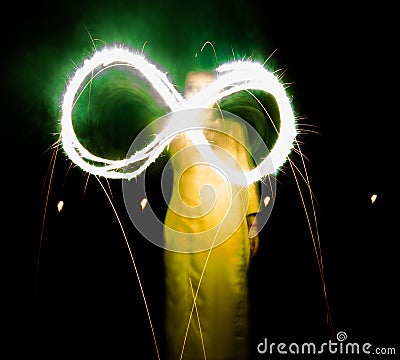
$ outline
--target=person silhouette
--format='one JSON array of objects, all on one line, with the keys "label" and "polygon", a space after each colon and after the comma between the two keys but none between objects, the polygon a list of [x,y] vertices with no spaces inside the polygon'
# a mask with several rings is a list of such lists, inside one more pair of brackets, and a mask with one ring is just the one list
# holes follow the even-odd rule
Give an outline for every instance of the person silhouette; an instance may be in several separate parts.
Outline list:
[{"label": "person silhouette", "polygon": [[[257,182],[245,187],[229,183],[216,167],[206,161],[191,140],[187,133],[181,132],[169,144],[168,151],[173,171],[172,191],[165,217],[164,237],[166,249],[179,248],[183,251],[164,250],[164,259],[166,292],[165,319],[166,353],[168,359],[246,360],[249,354],[248,293],[247,277],[251,257],[257,253],[259,242],[256,220],[260,196]],[[203,133],[215,153],[223,164],[229,164],[241,170],[249,170],[253,164],[246,148],[247,135],[245,126],[237,121],[225,118],[214,104],[202,112]],[[202,71],[188,72],[186,77],[184,94],[187,100],[213,81],[215,77],[214,72]]]}]

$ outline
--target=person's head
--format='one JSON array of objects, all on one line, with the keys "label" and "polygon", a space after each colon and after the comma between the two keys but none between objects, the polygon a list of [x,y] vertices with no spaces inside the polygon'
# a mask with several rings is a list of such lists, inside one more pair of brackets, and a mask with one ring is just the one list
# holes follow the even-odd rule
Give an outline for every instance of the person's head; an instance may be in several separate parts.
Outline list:
[{"label": "person's head", "polygon": [[192,71],[187,74],[185,82],[185,98],[188,98],[194,95],[199,91],[210,83],[214,80],[215,80],[215,76],[213,72],[209,71]]},{"label": "person's head", "polygon": [[[211,71],[198,70],[196,71],[192,71],[187,74],[185,84],[185,98],[187,99],[191,97],[197,93],[216,79],[215,73]],[[204,124],[211,126],[215,129],[221,126],[221,120],[219,116],[217,116],[215,112],[210,110],[203,114],[203,118]],[[213,108],[215,105],[215,103],[208,106],[208,108]],[[207,132],[211,132],[208,129]]]}]

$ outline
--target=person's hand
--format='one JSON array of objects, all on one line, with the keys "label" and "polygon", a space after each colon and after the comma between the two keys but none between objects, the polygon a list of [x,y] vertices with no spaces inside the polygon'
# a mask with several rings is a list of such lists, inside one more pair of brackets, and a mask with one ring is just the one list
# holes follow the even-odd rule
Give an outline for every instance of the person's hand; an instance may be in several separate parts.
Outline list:
[{"label": "person's hand", "polygon": [[249,238],[250,254],[252,258],[257,253],[259,246],[259,238],[257,225],[255,221],[255,216],[256,215],[252,214],[247,216],[247,221],[249,229],[249,234],[248,232]]},{"label": "person's hand", "polygon": [[258,250],[259,246],[259,236],[258,234],[253,237],[249,238],[250,246],[250,253],[251,257],[254,257],[256,254]]}]

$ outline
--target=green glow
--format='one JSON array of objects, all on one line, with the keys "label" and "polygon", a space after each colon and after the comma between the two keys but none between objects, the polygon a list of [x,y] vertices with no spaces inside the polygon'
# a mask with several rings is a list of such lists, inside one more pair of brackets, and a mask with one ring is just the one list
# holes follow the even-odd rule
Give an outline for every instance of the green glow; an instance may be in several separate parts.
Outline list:
[{"label": "green glow", "polygon": [[83,91],[74,109],[73,116],[73,123],[79,140],[84,146],[92,151],[94,155],[116,159],[123,159],[137,134],[152,121],[167,113],[167,108],[156,102],[157,98],[147,82],[142,81],[130,68],[112,68],[95,77]]},{"label": "green glow", "polygon": [[[255,7],[252,11],[240,11],[248,5],[234,2],[222,2],[203,1],[199,3],[194,2],[170,3],[159,0],[141,3],[117,0],[113,1],[100,0],[89,4],[82,3],[77,6],[62,2],[57,5],[57,12],[61,16],[58,21],[49,19],[38,24],[32,41],[26,41],[16,57],[18,71],[15,75],[13,85],[24,90],[21,94],[23,102],[32,107],[28,125],[37,129],[38,136],[46,138],[46,143],[55,141],[60,131],[58,119],[60,115],[59,108],[66,82],[75,69],[76,64],[80,63],[97,49],[106,44],[119,43],[139,49],[144,49],[144,54],[153,60],[159,68],[167,70],[172,82],[182,91],[186,73],[191,70],[211,69],[228,60],[251,57],[256,60],[264,61],[275,49],[270,47],[266,38],[260,35],[264,30],[263,25],[254,20]],[[126,109],[130,111],[133,105],[126,97],[120,101],[126,101]],[[238,14],[235,20],[225,14]],[[208,45],[202,47],[208,40],[214,46]],[[268,67],[273,70],[271,60]],[[108,116],[107,110],[102,114]]]}]

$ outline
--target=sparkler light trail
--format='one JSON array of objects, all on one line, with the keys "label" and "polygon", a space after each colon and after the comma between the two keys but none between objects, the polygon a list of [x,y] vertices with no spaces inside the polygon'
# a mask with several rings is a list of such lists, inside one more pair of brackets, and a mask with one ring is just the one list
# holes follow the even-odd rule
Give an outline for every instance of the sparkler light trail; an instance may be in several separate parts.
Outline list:
[{"label": "sparkler light trail", "polygon": [[[165,128],[147,145],[133,154],[127,159],[119,160],[107,159],[94,155],[80,143],[74,130],[72,119],[72,114],[74,107],[82,92],[90,83],[92,79],[107,69],[117,66],[125,66],[138,70],[158,93],[168,109],[173,113],[183,110],[205,108],[219,100],[230,95],[243,90],[259,90],[270,94],[275,97],[280,113],[281,122],[279,135],[273,148],[260,164],[244,174],[247,184],[258,181],[268,175],[275,173],[285,162],[293,147],[297,133],[295,117],[289,99],[283,86],[273,73],[269,72],[262,64],[255,61],[237,61],[227,62],[219,66],[216,70],[218,75],[215,81],[188,100],[184,99],[168,79],[166,74],[161,71],[138,51],[132,51],[122,46],[106,46],[101,50],[96,51],[93,56],[85,60],[81,67],[77,69],[69,82],[65,92],[61,108],[61,138],[63,149],[68,157],[83,170],[94,175],[119,179],[132,179],[144,172],[149,165],[155,161],[172,140],[174,135],[187,128],[187,124],[174,122],[174,116]],[[208,143],[201,131],[193,131],[187,134],[195,146]],[[201,151],[203,155],[214,163],[217,161],[211,150],[203,146]],[[140,167],[132,169],[132,165],[141,163]]]},{"label": "sparkler light trail", "polygon": [[[266,69],[263,64],[256,61],[233,60],[222,64],[215,69],[216,77],[214,81],[187,100],[178,92],[165,73],[143,56],[143,51],[133,50],[121,45],[113,45],[97,50],[81,64],[71,76],[65,90],[61,105],[61,120],[60,145],[69,159],[85,172],[98,177],[129,180],[139,177],[163,152],[169,145],[175,136],[183,132],[203,156],[209,164],[213,164],[218,169],[228,170],[218,159],[203,132],[204,128],[197,120],[182,118],[180,114],[206,109],[224,98],[239,92],[253,90],[264,92],[273,96],[279,111],[280,126],[276,130],[277,138],[272,148],[261,157],[261,161],[252,170],[241,171],[240,179],[244,178],[247,185],[254,183],[276,173],[287,162],[292,151],[298,151],[301,155],[297,141],[297,126],[291,103],[284,86],[275,75]],[[150,84],[169,113],[165,117],[165,127],[158,127],[153,136],[139,139],[138,146],[122,160],[102,157],[93,153],[80,142],[73,126],[73,113],[76,105],[86,89],[91,89],[93,80],[101,74],[114,67],[119,68],[124,67],[135,70]],[[319,238],[315,241],[311,222],[307,216],[323,284],[325,284],[319,251]],[[134,206],[140,205],[141,213],[148,215],[151,211],[151,204],[146,197],[140,197]],[[272,209],[275,195],[262,196],[263,212],[269,214]],[[136,212],[135,226],[141,232],[137,222],[147,225]],[[235,183],[235,177],[229,176],[229,184]],[[142,233],[149,241],[153,237]],[[150,315],[146,305],[146,310],[151,324]],[[145,226],[151,230],[159,228]],[[194,305],[197,296],[194,292]],[[307,175],[305,180],[309,188]],[[144,293],[141,294],[146,304]],[[156,349],[157,344],[153,333]],[[305,208],[305,203],[302,197],[302,202]],[[328,318],[330,319],[328,304]],[[129,181],[125,183],[136,183]],[[260,230],[263,224],[262,220]]]}]

